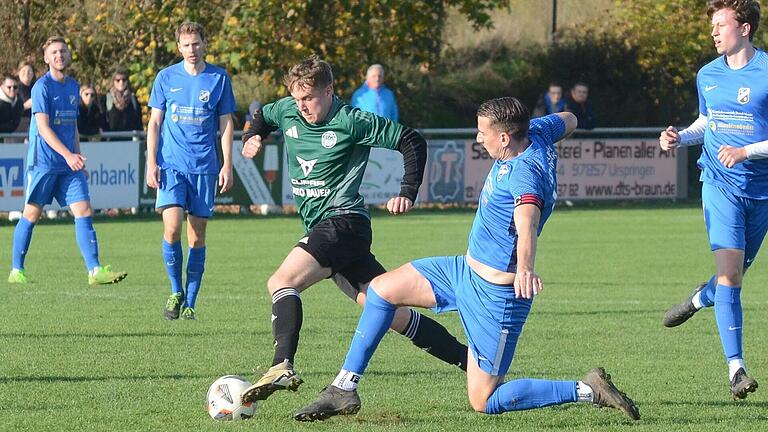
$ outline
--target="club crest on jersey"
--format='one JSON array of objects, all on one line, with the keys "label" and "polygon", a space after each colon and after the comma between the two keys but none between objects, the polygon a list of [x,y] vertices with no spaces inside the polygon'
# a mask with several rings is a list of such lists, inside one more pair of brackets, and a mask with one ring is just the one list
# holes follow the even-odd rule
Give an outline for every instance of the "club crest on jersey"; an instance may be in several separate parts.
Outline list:
[{"label": "club crest on jersey", "polygon": [[305,160],[298,156],[296,156],[297,161],[298,161],[303,172],[305,177],[307,177],[311,172],[318,159],[310,160]]},{"label": "club crest on jersey", "polygon": [[709,124],[709,128],[710,128],[712,132],[716,132],[717,126],[716,128],[716,123],[714,121],[710,121]]},{"label": "club crest on jersey", "polygon": [[70,105],[73,105],[74,107],[76,100],[77,102],[77,96],[73,95],[70,95],[69,97]]},{"label": "club crest on jersey", "polygon": [[749,88],[739,88],[738,91],[737,101],[741,104],[743,105],[748,103],[750,99],[750,95],[751,89]]},{"label": "club crest on jersey", "polygon": [[209,101],[210,97],[210,92],[207,90],[201,90],[199,96],[199,100],[204,103]]},{"label": "club crest on jersey", "polygon": [[500,166],[496,179],[496,181],[500,181],[503,176],[509,173],[509,166],[506,164],[504,164]]},{"label": "club crest on jersey", "polygon": [[337,141],[337,135],[332,131],[328,131],[323,133],[321,140],[321,144],[324,148],[329,149],[333,148],[336,145]]}]

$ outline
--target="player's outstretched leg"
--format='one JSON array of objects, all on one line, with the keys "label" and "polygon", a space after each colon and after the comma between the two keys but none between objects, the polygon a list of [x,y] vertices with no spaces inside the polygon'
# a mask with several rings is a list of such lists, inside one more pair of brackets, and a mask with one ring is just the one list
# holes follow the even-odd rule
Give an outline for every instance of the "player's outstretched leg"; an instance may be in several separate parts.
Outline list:
[{"label": "player's outstretched leg", "polygon": [[673,306],[673,307],[666,311],[663,320],[663,325],[670,328],[678,326],[684,323],[700,310],[705,307],[710,307],[714,305],[714,290],[716,283],[714,277],[709,281],[701,284],[696,287],[691,295],[682,302]]},{"label": "player's outstretched leg", "polygon": [[459,367],[462,371],[467,371],[467,346],[459,342],[446,328],[436,321],[422,314],[415,310],[407,308],[400,308],[411,316],[404,330],[399,332],[411,340],[413,344],[435,357],[447,363]]},{"label": "player's outstretched leg", "polygon": [[294,419],[298,421],[309,421],[324,420],[333,416],[340,415],[352,415],[357,413],[361,407],[361,401],[356,390],[343,390],[333,385],[329,385],[323,389],[315,401],[295,413]]},{"label": "player's outstretched leg", "polygon": [[275,291],[272,296],[272,330],[275,343],[275,351],[273,359],[273,365],[257,382],[243,392],[241,398],[244,403],[264,400],[277,390],[283,390],[296,391],[303,381],[293,368],[293,360],[297,351],[300,331],[303,320],[303,311],[299,293],[295,288],[285,287]]},{"label": "player's outstretched leg", "polygon": [[634,420],[639,420],[640,416],[639,409],[631,399],[624,393],[617,389],[612,382],[610,376],[602,367],[593,369],[586,374],[582,381],[586,384],[591,387],[593,395],[592,403],[598,407],[609,407],[617,409],[621,411]]}]

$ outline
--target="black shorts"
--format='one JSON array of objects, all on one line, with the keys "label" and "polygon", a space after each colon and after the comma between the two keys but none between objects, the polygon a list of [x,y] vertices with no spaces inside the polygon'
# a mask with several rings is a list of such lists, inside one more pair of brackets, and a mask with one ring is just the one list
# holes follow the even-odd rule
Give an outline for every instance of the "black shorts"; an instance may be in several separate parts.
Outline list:
[{"label": "black shorts", "polygon": [[372,234],[370,221],[366,216],[355,214],[347,214],[332,217],[322,221],[313,227],[296,245],[307,252],[323,267],[330,268],[332,273],[331,277],[345,294],[355,300],[361,284],[366,285],[375,277],[386,272],[383,266],[379,263],[371,252]]}]

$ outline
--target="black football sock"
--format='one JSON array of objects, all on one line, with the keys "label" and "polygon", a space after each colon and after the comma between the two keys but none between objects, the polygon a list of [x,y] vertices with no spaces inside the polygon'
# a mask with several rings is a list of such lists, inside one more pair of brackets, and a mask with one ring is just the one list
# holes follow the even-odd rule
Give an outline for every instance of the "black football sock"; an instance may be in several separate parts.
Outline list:
[{"label": "black football sock", "polygon": [[467,346],[461,343],[440,324],[432,319],[423,315],[416,311],[411,309],[411,316],[403,335],[412,340],[413,344],[429,353],[431,355],[449,364],[457,366],[464,371],[466,371],[467,354],[468,350]]},{"label": "black football sock", "polygon": [[303,317],[302,306],[298,291],[295,288],[288,287],[277,290],[272,296],[272,331],[274,339],[275,349],[272,365],[273,366],[287,360],[293,364],[298,345],[299,335],[301,329]]}]

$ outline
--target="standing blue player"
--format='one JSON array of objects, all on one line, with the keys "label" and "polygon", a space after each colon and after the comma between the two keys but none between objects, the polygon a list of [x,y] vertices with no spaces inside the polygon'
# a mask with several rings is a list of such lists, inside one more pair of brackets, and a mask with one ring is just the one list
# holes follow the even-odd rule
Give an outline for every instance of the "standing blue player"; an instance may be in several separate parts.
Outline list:
[{"label": "standing blue player", "polygon": [[722,345],[729,369],[730,389],[733,399],[744,399],[759,386],[755,379],[747,376],[743,358],[741,288],[744,273],[754,260],[768,228],[768,159],[768,110],[768,55],[751,44],[760,19],[760,5],[752,0],[717,0],[709,2],[708,12],[712,25],[711,34],[719,57],[700,69],[697,76],[700,115],[693,124],[679,132],[671,126],[660,133],[660,147],[665,150],[677,147],[703,143],[702,155],[698,161],[701,172],[703,209],[710,245],[715,257],[717,273],[695,289],[692,295],[666,312],[662,324],[667,327],[675,327],[685,322],[700,309],[713,306]]},{"label": "standing blue player", "polygon": [[556,149],[554,143],[574,131],[578,122],[572,113],[559,113],[531,120],[527,108],[515,98],[505,97],[484,102],[477,112],[478,140],[495,161],[486,179],[470,234],[468,251],[465,256],[436,257],[417,260],[375,278],[368,289],[367,299],[342,370],[314,402],[295,414],[295,419],[301,421],[322,420],[332,416],[357,413],[361,405],[356,389],[369,361],[391,322],[397,306],[415,306],[431,308],[436,312],[458,310],[468,341],[467,381],[469,401],[475,411],[491,414],[530,409],[572,402],[586,402],[618,409],[633,419],[639,419],[639,411],[632,401],[615,387],[603,368],[594,368],[580,381],[555,381],[535,379],[518,379],[504,383],[504,377],[511,364],[517,341],[532,305],[533,297],[543,289],[541,278],[534,271],[537,238],[554,207],[556,196]]},{"label": "standing blue player", "polygon": [[[179,319],[196,320],[195,304],[204,271],[206,255],[205,237],[208,218],[212,217],[217,183],[222,193],[230,189],[233,183],[232,165],[233,122],[230,114],[236,110],[230,79],[225,69],[204,62],[206,40],[203,27],[195,22],[185,22],[176,31],[177,48],[183,57],[183,61],[161,70],[154,81],[149,102],[151,109],[147,135],[147,186],[157,189],[156,208],[161,209],[164,226],[162,251],[171,286],[171,295],[165,305],[164,320]],[[188,252],[186,274],[186,287],[182,285],[183,254],[180,240],[185,210],[187,214]],[[216,150],[217,134],[220,130],[223,164],[220,169]]]},{"label": "standing blue player", "polygon": [[40,218],[44,206],[52,203],[54,197],[61,206],[68,206],[75,217],[75,229],[76,239],[88,271],[89,285],[111,284],[119,282],[127,276],[126,272],[113,272],[109,266],[101,266],[98,257],[98,245],[92,219],[93,211],[91,206],[87,179],[85,173],[85,157],[80,154],[80,145],[77,123],[79,100],[79,85],[76,80],[66,75],[66,71],[71,61],[71,54],[63,37],[49,37],[43,46],[44,62],[49,65],[49,72],[37,80],[31,91],[33,121],[30,127],[24,212],[15,229],[12,256],[12,269],[8,279],[8,283],[27,283],[28,279],[24,269],[24,263],[31,240],[34,227]]}]

